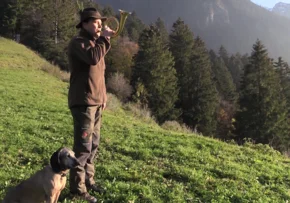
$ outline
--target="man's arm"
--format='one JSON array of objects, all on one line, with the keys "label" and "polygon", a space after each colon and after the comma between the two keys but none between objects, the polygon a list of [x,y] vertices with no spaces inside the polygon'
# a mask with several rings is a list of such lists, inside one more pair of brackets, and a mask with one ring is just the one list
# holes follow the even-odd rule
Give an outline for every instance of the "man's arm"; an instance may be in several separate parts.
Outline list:
[{"label": "man's arm", "polygon": [[82,38],[78,38],[74,39],[71,45],[71,49],[73,56],[79,57],[79,58],[87,64],[92,65],[96,65],[100,60],[100,59],[104,57],[110,48],[110,40],[104,37],[100,37],[95,43],[93,41],[86,39]]}]

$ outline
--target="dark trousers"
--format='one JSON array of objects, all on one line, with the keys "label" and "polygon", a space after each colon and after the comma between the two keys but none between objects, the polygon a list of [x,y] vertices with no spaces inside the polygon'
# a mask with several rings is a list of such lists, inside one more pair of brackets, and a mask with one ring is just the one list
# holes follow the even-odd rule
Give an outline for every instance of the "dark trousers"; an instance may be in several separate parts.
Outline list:
[{"label": "dark trousers", "polygon": [[78,167],[70,170],[70,192],[75,193],[82,193],[87,192],[87,186],[95,184],[94,178],[95,170],[93,160],[97,154],[100,140],[101,117],[102,111],[101,106],[83,106],[81,107],[77,107],[71,108],[74,126],[74,143],[73,150],[80,163]]}]

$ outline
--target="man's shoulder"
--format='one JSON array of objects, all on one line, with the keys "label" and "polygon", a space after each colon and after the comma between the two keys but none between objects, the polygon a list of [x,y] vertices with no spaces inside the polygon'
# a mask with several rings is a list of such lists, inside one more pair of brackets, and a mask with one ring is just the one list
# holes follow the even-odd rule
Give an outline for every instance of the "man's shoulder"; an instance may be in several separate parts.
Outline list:
[{"label": "man's shoulder", "polygon": [[73,42],[86,40],[87,39],[82,36],[78,35],[76,36],[74,36],[71,40],[70,42],[72,43]]},{"label": "man's shoulder", "polygon": [[86,43],[87,39],[81,36],[75,36],[70,40],[69,45],[69,46],[72,50],[75,46],[79,46],[81,44],[86,44],[85,41]]}]

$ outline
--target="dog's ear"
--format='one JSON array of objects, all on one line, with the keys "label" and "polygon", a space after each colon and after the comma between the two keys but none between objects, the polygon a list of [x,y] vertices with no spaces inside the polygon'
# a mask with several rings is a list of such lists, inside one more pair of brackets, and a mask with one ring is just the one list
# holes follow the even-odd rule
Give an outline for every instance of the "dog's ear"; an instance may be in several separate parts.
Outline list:
[{"label": "dog's ear", "polygon": [[50,159],[50,164],[54,172],[58,172],[57,173],[61,171],[61,169],[59,161],[59,155],[60,149],[55,152],[53,154]]}]

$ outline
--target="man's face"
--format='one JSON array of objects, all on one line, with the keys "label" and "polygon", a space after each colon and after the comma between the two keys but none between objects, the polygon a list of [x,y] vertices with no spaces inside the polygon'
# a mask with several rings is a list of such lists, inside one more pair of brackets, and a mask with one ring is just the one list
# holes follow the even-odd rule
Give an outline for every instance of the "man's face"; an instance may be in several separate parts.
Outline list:
[{"label": "man's face", "polygon": [[92,36],[98,38],[100,36],[102,28],[102,21],[99,19],[92,19],[90,20],[86,23],[87,22],[83,22],[83,28],[89,32]]}]

